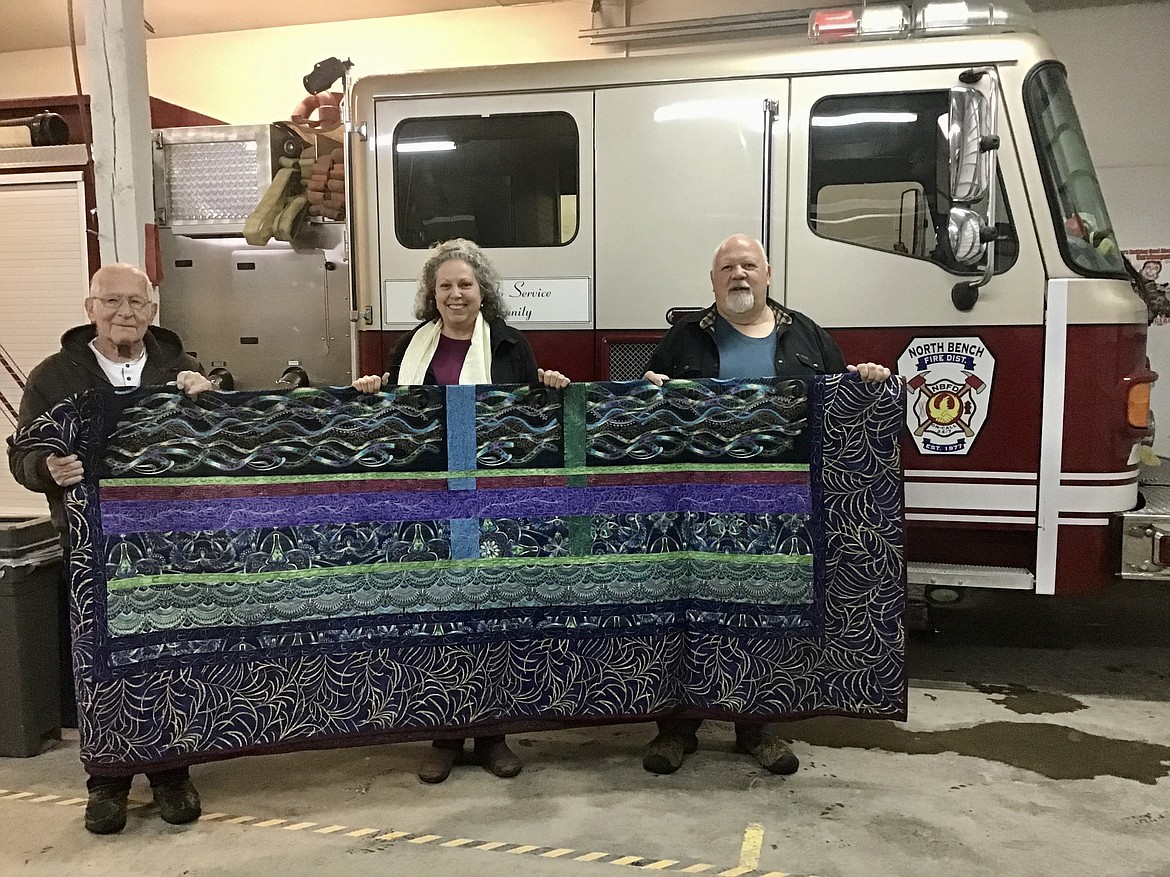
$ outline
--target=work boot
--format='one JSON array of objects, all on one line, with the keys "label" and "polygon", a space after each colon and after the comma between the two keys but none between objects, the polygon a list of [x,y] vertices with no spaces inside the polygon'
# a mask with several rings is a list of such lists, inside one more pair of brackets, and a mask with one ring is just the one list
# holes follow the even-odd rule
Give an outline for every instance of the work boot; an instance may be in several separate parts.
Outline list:
[{"label": "work boot", "polygon": [[682,764],[686,756],[695,752],[698,747],[697,735],[677,735],[661,731],[648,745],[643,758],[643,766],[646,771],[658,774],[669,774],[675,772]]},{"label": "work boot", "polygon": [[169,824],[185,824],[197,820],[201,814],[201,803],[199,794],[187,775],[175,778],[153,782],[151,787],[153,798],[162,819]]},{"label": "work boot", "polygon": [[522,764],[519,758],[508,746],[503,736],[475,739],[474,752],[475,760],[496,776],[502,778],[513,778],[522,771]]},{"label": "work boot", "polygon": [[751,755],[766,769],[773,774],[787,775],[794,774],[799,769],[799,760],[786,743],[775,730],[742,729],[736,726],[736,750]]},{"label": "work boot", "polygon": [[129,789],[104,786],[92,789],[89,793],[84,822],[86,830],[98,835],[117,833],[123,829],[127,820],[127,805]]},{"label": "work boot", "polygon": [[440,783],[447,779],[456,760],[462,753],[462,740],[458,748],[449,745],[445,746],[438,746],[440,742],[446,743],[450,741],[436,741],[424,757],[421,763],[417,775],[421,782],[433,784]]}]

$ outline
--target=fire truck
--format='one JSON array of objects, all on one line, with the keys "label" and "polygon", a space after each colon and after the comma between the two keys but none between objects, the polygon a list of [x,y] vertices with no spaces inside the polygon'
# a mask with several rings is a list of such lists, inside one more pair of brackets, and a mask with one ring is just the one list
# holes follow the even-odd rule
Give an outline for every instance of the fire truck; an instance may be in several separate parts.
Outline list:
[{"label": "fire truck", "polygon": [[850,361],[884,361],[906,380],[905,507],[910,585],[941,601],[968,587],[1018,588],[1045,594],[1091,593],[1113,580],[1121,514],[1138,504],[1138,444],[1149,434],[1145,307],[1130,285],[1072,100],[1065,70],[1035,30],[1026,8],[1009,4],[923,2],[813,11],[805,45],[362,77],[350,86],[348,147],[359,372],[379,374],[397,333],[412,327],[417,271],[431,242],[461,235],[479,242],[500,269],[511,322],[525,331],[541,363],[581,379],[635,379],[677,309],[709,305],[711,252],[735,231],[759,235],[772,264],[771,297],[827,327]]},{"label": "fire truck", "polygon": [[510,322],[525,331],[540,364],[582,380],[640,380],[648,357],[676,314],[712,303],[709,275],[713,249],[733,232],[758,235],[772,264],[771,297],[828,328],[850,362],[875,361],[891,365],[906,383],[905,516],[911,595],[942,602],[973,588],[1021,589],[1043,595],[1097,592],[1114,579],[1123,513],[1138,506],[1139,443],[1150,434],[1145,306],[1130,284],[1072,100],[1066,73],[1020,3],[926,1],[811,11],[807,36],[674,54],[367,76],[344,82],[347,249],[353,318],[351,374],[381,373],[395,339],[413,326],[418,271],[432,242],[462,236],[483,245],[501,273]]}]

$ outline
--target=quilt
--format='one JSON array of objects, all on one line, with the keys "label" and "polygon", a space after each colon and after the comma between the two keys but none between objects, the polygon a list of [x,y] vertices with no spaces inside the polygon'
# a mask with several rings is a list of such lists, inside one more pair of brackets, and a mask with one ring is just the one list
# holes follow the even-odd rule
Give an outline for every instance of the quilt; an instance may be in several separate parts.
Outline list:
[{"label": "quilt", "polygon": [[905,404],[898,382],[875,385],[842,375],[795,380],[574,383],[562,391],[526,386],[391,387],[374,395],[343,388],[206,394],[192,401],[167,388],[88,393],[65,401],[13,438],[19,445],[81,455],[87,476],[67,497],[71,606],[82,762],[95,775],[155,769],[256,753],[637,721],[673,715],[764,720],[828,714],[896,719],[905,718],[903,516],[898,438]]}]

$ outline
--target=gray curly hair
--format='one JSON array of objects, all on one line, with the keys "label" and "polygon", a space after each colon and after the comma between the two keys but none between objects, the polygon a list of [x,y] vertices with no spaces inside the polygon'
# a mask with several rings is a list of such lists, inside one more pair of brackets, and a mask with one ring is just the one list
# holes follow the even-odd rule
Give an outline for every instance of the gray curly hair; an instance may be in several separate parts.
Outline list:
[{"label": "gray curly hair", "polygon": [[415,317],[420,320],[431,321],[440,318],[435,295],[437,270],[444,262],[454,259],[462,260],[472,268],[481,293],[481,312],[485,320],[505,317],[507,312],[503,299],[499,291],[500,275],[479,246],[470,240],[458,238],[436,244],[431,248],[421,271],[415,303]]}]

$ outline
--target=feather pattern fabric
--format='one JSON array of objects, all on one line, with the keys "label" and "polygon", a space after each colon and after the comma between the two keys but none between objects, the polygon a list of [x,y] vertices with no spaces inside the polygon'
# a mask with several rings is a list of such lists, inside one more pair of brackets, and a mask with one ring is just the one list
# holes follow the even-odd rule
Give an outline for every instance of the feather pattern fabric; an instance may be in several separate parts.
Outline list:
[{"label": "feather pattern fabric", "polygon": [[347,389],[208,394],[193,402],[171,391],[96,392],[65,401],[13,438],[20,446],[82,455],[88,477],[68,495],[72,621],[83,762],[95,774],[151,769],[261,752],[632,721],[673,714],[762,719],[830,714],[901,719],[906,713],[902,496],[898,441],[905,401],[896,381],[872,386],[845,374],[808,380],[573,383],[565,391],[515,386],[392,387],[371,396]]}]

